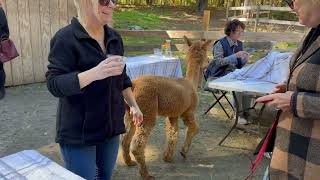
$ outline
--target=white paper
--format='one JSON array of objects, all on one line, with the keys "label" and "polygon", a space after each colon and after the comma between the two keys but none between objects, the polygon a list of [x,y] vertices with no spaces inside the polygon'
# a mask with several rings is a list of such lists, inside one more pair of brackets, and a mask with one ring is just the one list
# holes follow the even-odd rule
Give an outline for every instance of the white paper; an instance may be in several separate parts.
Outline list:
[{"label": "white paper", "polygon": [[290,52],[283,53],[275,51],[273,51],[269,53],[265,57],[259,60],[253,64],[249,65],[230,73],[223,77],[230,79],[245,80],[258,80],[271,82],[276,83],[283,83],[288,77],[290,60],[292,56],[292,53]]},{"label": "white paper", "polygon": [[32,150],[26,150],[1,158],[0,159],[0,180],[14,179],[15,180],[56,180],[84,180],[80,176],[76,175],[54,162],[42,155],[36,151]]}]

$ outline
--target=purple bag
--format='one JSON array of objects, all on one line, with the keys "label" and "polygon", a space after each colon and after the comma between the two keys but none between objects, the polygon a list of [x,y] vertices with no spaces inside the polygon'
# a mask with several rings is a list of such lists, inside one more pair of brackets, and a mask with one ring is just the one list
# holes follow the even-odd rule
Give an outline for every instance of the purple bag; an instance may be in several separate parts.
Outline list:
[{"label": "purple bag", "polygon": [[12,60],[17,57],[19,56],[19,54],[12,40],[8,38],[1,38],[0,45],[0,62],[4,63],[5,62]]}]

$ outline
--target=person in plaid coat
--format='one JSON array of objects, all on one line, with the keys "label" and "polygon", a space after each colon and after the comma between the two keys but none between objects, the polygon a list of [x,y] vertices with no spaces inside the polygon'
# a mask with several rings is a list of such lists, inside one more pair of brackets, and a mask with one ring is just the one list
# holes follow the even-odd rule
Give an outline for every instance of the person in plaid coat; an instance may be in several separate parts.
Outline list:
[{"label": "person in plaid coat", "polygon": [[268,95],[257,99],[257,102],[265,102],[279,110],[280,115],[278,122],[274,149],[270,167],[269,177],[271,180],[278,179],[320,179],[320,35],[320,0],[288,0],[286,1],[299,18],[299,22],[304,25],[311,28],[310,32],[308,33],[303,42],[297,50],[290,63],[290,73],[286,85],[278,85],[274,91],[274,94]]}]

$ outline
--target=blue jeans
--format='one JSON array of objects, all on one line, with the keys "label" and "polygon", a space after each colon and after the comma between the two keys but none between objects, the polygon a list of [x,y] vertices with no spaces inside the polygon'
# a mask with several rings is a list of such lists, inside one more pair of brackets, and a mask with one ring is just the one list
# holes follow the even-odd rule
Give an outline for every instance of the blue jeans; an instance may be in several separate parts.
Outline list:
[{"label": "blue jeans", "polygon": [[119,145],[119,136],[115,136],[107,140],[105,143],[97,145],[78,145],[64,144],[60,144],[60,149],[65,163],[65,167],[72,172],[88,180],[92,180],[98,178],[98,179],[109,180],[111,179],[113,170],[115,165],[118,153]]}]

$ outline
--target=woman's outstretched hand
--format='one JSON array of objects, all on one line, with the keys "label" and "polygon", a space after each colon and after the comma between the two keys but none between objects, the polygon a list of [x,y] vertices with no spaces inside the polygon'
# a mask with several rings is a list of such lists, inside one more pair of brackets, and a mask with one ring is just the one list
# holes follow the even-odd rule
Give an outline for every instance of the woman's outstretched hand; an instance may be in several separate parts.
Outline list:
[{"label": "woman's outstretched hand", "polygon": [[143,120],[143,115],[140,109],[139,108],[131,107],[130,108],[130,115],[134,116],[133,117],[133,121],[135,126],[140,126],[142,124]]},{"label": "woman's outstretched hand", "polygon": [[257,99],[256,102],[260,103],[264,103],[268,105],[269,106],[273,106],[275,109],[280,110],[280,109],[285,112],[288,111],[290,111],[290,107],[291,99],[293,93],[292,91],[288,91],[284,93],[277,93],[264,96]]}]

